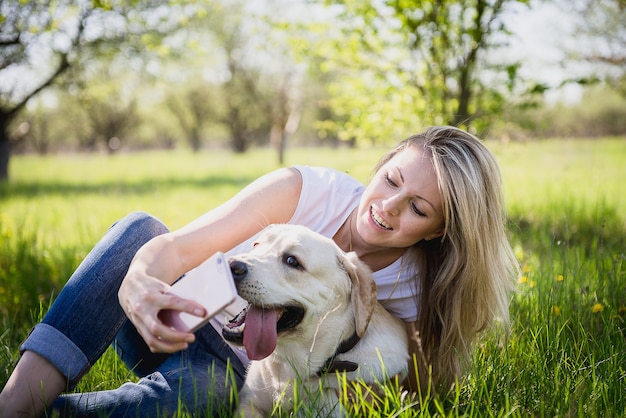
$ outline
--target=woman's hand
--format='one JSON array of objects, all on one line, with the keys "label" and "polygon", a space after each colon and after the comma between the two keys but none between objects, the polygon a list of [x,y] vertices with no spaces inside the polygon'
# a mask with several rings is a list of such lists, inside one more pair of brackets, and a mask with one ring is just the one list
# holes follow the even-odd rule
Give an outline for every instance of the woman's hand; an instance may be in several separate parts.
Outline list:
[{"label": "woman's hand", "polygon": [[178,230],[155,237],[138,250],[118,291],[119,303],[152,352],[175,352],[186,348],[195,338],[193,334],[175,331],[164,325],[158,318],[159,311],[165,309],[179,310],[197,316],[203,316],[207,313],[199,303],[173,295],[165,294],[172,282],[186,272],[196,267],[217,251],[225,252],[257,233],[266,225],[274,223],[285,223],[293,216],[300,196],[302,181],[299,171],[291,168],[283,168],[264,175],[246,187],[234,197]]},{"label": "woman's hand", "polygon": [[158,317],[159,310],[170,309],[182,311],[201,317],[207,314],[205,309],[195,301],[181,298],[175,295],[165,294],[170,286],[162,281],[143,272],[141,268],[135,267],[131,264],[131,268],[122,282],[118,294],[118,298],[121,306],[129,319],[134,325],[152,352],[160,352],[171,353],[186,349],[195,339],[194,333],[177,331],[163,324]]}]

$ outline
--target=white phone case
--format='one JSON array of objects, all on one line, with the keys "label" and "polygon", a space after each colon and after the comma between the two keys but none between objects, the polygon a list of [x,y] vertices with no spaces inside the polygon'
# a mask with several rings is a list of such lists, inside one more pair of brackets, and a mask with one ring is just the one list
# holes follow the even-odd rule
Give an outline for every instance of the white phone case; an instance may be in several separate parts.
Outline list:
[{"label": "white phone case", "polygon": [[186,299],[192,299],[203,305],[207,312],[207,316],[199,317],[184,312],[173,310],[163,310],[159,312],[159,319],[166,325],[177,330],[187,332],[193,332],[205,324],[214,316],[235,300],[237,294],[230,268],[223,253],[217,252],[199,266],[185,274],[182,278],[173,284],[167,293],[172,293]]}]

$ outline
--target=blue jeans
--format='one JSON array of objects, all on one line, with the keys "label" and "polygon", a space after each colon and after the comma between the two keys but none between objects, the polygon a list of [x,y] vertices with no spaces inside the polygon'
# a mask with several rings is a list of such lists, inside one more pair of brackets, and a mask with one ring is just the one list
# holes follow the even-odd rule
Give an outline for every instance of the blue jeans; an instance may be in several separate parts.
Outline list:
[{"label": "blue jeans", "polygon": [[117,297],[118,289],[137,250],[150,239],[167,231],[166,227],[158,220],[142,212],[135,212],[117,222],[87,256],[68,281],[43,319],[33,330],[21,347],[21,351],[28,350],[38,353],[50,361],[68,380],[69,387],[73,387],[112,343],[125,364],[141,378],[137,383],[127,383],[114,390],[64,394],[57,398],[52,408],[63,415],[120,417],[125,416],[168,416],[178,411],[185,411],[196,415],[217,416],[229,414],[233,405],[233,395],[243,384],[245,369],[241,362],[210,324],[196,331],[196,340],[187,350],[172,354],[152,354],[120,306]]}]

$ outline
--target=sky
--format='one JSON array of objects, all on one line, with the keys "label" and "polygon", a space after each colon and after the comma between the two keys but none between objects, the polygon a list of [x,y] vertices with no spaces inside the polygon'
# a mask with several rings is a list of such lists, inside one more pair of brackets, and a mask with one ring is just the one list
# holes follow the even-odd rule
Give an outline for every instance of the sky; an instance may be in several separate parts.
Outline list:
[{"label": "sky", "polygon": [[[507,52],[513,58],[521,59],[524,63],[520,71],[523,77],[531,77],[552,87],[558,86],[565,79],[584,76],[591,70],[583,64],[579,63],[566,62],[567,55],[566,51],[575,49],[576,40],[572,35],[575,31],[575,18],[551,2],[535,2],[532,9],[517,4],[511,13],[506,17],[506,21],[513,33],[510,47]],[[579,85],[569,84],[562,88],[546,93],[546,100],[552,103],[559,101],[570,103],[580,101],[582,94],[582,89]]]}]

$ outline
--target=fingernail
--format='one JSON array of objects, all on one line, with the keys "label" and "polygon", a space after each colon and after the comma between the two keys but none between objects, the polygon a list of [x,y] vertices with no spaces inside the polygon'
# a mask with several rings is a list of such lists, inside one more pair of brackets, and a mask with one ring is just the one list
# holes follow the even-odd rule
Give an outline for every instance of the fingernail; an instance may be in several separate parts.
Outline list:
[{"label": "fingernail", "polygon": [[195,314],[193,315],[199,316],[203,316],[203,311],[200,309],[194,309],[193,313]]}]

